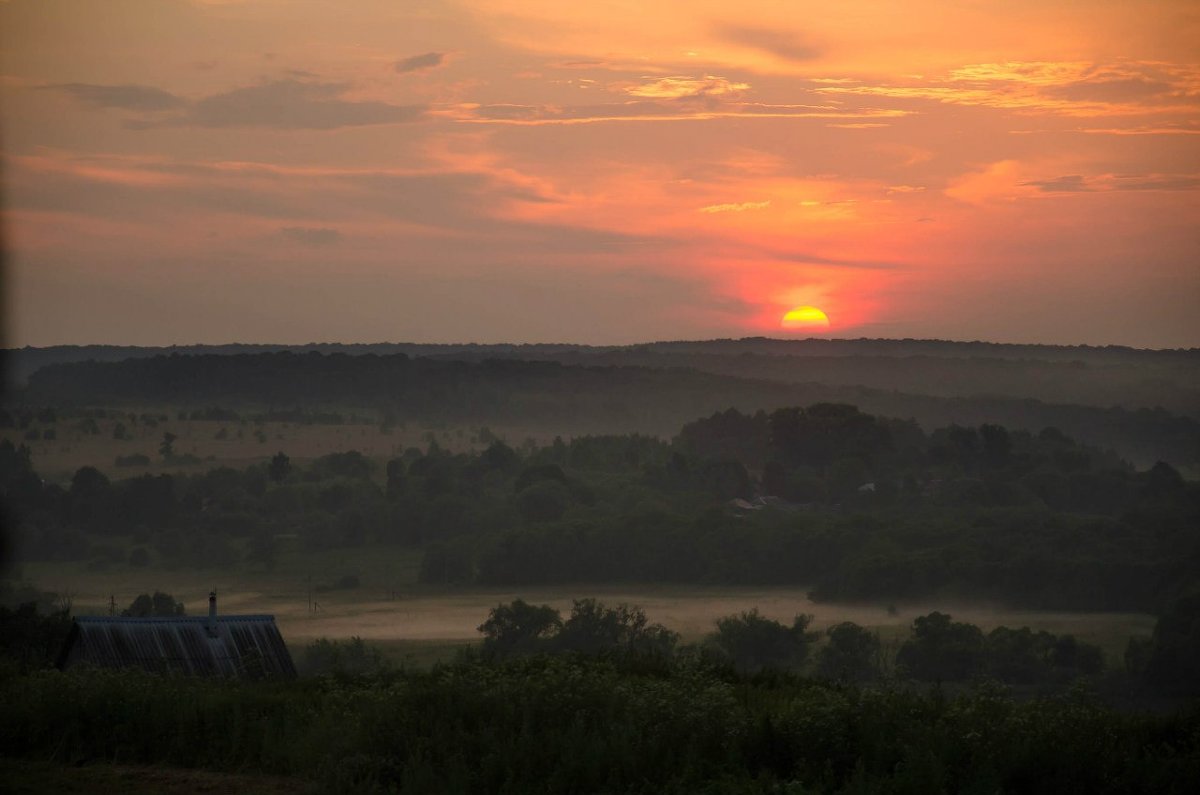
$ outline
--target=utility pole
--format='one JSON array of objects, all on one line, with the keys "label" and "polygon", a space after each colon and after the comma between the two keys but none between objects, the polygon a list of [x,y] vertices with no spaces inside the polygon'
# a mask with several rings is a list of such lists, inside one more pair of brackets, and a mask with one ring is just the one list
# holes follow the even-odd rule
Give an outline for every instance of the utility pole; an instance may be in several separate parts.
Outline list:
[{"label": "utility pole", "polygon": [[116,610],[115,595],[110,594],[110,601],[109,605],[110,613],[110,617],[115,617]]}]

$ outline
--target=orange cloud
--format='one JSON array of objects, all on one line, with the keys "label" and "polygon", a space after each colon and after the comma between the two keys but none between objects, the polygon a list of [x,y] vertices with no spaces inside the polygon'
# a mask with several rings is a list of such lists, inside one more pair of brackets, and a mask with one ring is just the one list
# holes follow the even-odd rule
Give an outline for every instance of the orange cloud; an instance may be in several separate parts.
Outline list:
[{"label": "orange cloud", "polygon": [[770,206],[770,200],[754,202],[726,203],[705,206],[700,208],[698,212],[707,213],[738,212],[744,212],[750,210],[755,210],[764,209]]},{"label": "orange cloud", "polygon": [[525,126],[592,124],[614,122],[654,122],[705,121],[718,119],[824,119],[863,118],[898,118],[910,115],[911,111],[879,108],[842,109],[803,105],[730,102],[710,107],[702,105],[673,104],[646,101],[573,106],[500,104],[496,105],[463,104],[452,108],[436,110],[431,114],[465,123]]},{"label": "orange cloud", "polygon": [[979,204],[998,199],[1009,199],[1028,191],[1022,189],[1019,163],[1011,160],[994,162],[980,170],[965,174],[952,181],[943,191],[948,196],[956,200],[972,204]]},{"label": "orange cloud", "polygon": [[815,91],[829,95],[858,95],[906,100],[913,99],[1074,116],[1121,116],[1155,114],[1195,113],[1200,95],[1200,66],[1121,62],[1105,65],[1076,61],[1052,62],[1039,61],[970,64],[952,69],[938,78],[912,78],[901,84],[820,85]]},{"label": "orange cloud", "polygon": [[701,78],[679,77],[664,77],[645,83],[625,88],[625,92],[633,96],[656,99],[667,99],[695,97],[721,96],[740,93],[750,88],[748,83],[733,82],[721,77],[707,76]]}]

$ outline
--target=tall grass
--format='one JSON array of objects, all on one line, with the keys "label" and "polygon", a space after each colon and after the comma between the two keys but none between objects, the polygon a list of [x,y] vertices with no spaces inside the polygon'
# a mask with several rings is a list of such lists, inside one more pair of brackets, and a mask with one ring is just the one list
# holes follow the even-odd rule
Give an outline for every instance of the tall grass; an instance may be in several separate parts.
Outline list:
[{"label": "tall grass", "polygon": [[6,755],[71,763],[102,761],[277,773],[317,780],[330,792],[958,792],[1186,792],[1200,777],[1200,713],[1195,709],[1163,717],[1119,713],[1078,695],[1019,703],[994,686],[951,699],[936,692],[840,687],[782,674],[746,678],[687,659],[657,666],[558,656],[496,663],[470,659],[424,672],[390,671],[367,677],[330,677],[286,683],[253,684],[164,677],[130,672],[42,672],[0,680],[0,747]]}]

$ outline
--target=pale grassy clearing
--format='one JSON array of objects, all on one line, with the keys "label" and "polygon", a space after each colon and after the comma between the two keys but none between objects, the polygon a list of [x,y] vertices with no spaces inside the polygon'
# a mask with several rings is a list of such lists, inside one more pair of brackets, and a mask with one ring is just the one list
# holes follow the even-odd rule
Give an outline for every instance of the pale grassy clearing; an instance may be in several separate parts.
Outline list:
[{"label": "pale grassy clearing", "polygon": [[[707,587],[668,585],[569,585],[552,587],[435,589],[414,584],[420,555],[404,548],[369,548],[320,553],[292,552],[271,572],[202,569],[173,571],[125,568],[97,572],[66,564],[26,564],[22,579],[41,588],[72,594],[76,614],[107,613],[110,594],[122,608],[139,593],[165,590],[184,602],[192,616],[206,612],[208,590],[217,589],[221,613],[273,613],[286,639],[296,650],[319,638],[343,639],[357,636],[379,646],[393,658],[427,662],[448,657],[454,649],[480,640],[477,629],[492,608],[517,598],[554,607],[566,617],[575,598],[594,597],[610,605],[624,603],[641,607],[650,619],[680,633],[683,642],[696,642],[713,631],[718,618],[757,608],[766,617],[789,623],[796,614],[812,614],[816,631],[848,620],[877,630],[886,643],[902,642],[914,618],[937,609],[988,630],[1000,625],[1069,634],[1102,647],[1111,667],[1119,667],[1129,637],[1152,633],[1155,617],[1137,613],[1042,611],[1010,608],[1002,605],[931,599],[897,604],[845,604],[812,602],[803,587]],[[351,572],[360,578],[361,587],[341,590],[319,590]]]},{"label": "pale grassy clearing", "polygon": [[[284,548],[279,552],[277,565],[268,570],[257,570],[241,565],[214,567],[197,560],[195,567],[165,568],[152,566],[140,568],[122,564],[95,571],[82,562],[24,562],[9,578],[70,597],[77,613],[107,611],[110,597],[122,608],[141,592],[166,591],[185,604],[190,615],[207,610],[207,593],[216,589],[224,612],[272,612],[263,606],[300,606],[307,612],[309,598],[324,602],[328,596],[336,603],[350,599],[363,602],[383,600],[415,588],[421,553],[402,546],[374,546],[317,551]],[[321,592],[348,574],[357,577],[362,584],[360,588]]]},{"label": "pale grassy clearing", "polygon": [[611,605],[623,603],[640,606],[651,620],[680,633],[683,642],[695,642],[714,630],[716,619],[756,608],[763,616],[789,623],[796,614],[812,614],[814,629],[822,630],[847,620],[879,630],[885,639],[903,637],[915,617],[937,610],[951,613],[955,619],[979,625],[985,632],[999,625],[1074,634],[1082,640],[1100,645],[1112,661],[1120,658],[1131,635],[1149,635],[1155,622],[1152,616],[1138,613],[1058,612],[1007,609],[999,606],[931,601],[902,604],[892,614],[885,606],[815,603],[808,599],[805,588],[704,588],[689,586],[581,586],[480,590],[446,593],[416,593],[397,600],[357,601],[351,593],[327,594],[319,613],[308,615],[305,605],[279,603],[274,611],[287,637],[303,638],[356,636],[377,641],[467,641],[479,639],[477,628],[491,608],[519,597],[533,603],[550,605],[568,616],[573,599],[591,596]]},{"label": "pale grassy clearing", "polygon": [[[478,426],[410,423],[386,429],[376,424],[323,425],[231,420],[178,420],[171,408],[146,413],[164,414],[170,418],[153,426],[124,419],[107,418],[95,420],[99,433],[81,431],[79,419],[63,419],[52,425],[33,423],[29,428],[40,433],[54,427],[56,439],[26,439],[27,430],[0,429],[0,439],[30,448],[35,469],[48,482],[67,483],[78,468],[91,465],[114,479],[173,472],[200,473],[219,466],[243,467],[268,460],[282,450],[298,464],[332,453],[354,450],[381,461],[399,455],[412,446],[424,450],[432,440],[450,452],[480,451],[487,446]],[[490,426],[490,433],[516,447],[530,440],[539,446],[551,443],[556,435],[568,439],[582,431],[577,427]],[[191,456],[198,460],[189,463],[163,460],[158,451],[165,432],[175,434],[174,452],[177,457]],[[115,466],[116,457],[143,454],[151,460],[148,466]],[[115,439],[113,433],[120,422],[129,438]]]}]

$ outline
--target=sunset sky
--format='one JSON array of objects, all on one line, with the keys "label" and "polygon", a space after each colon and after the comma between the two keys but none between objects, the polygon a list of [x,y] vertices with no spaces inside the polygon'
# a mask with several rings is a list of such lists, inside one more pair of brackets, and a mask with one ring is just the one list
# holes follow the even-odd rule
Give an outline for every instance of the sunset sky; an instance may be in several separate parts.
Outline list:
[{"label": "sunset sky", "polygon": [[[1200,347],[1200,3],[1111,0],[564,2],[560,0],[104,0],[14,0],[0,3],[3,216],[7,245],[5,344],[374,341],[613,343],[740,336],[924,337],[1154,347]],[[822,310],[829,324],[782,324],[784,313],[802,306]]]}]

